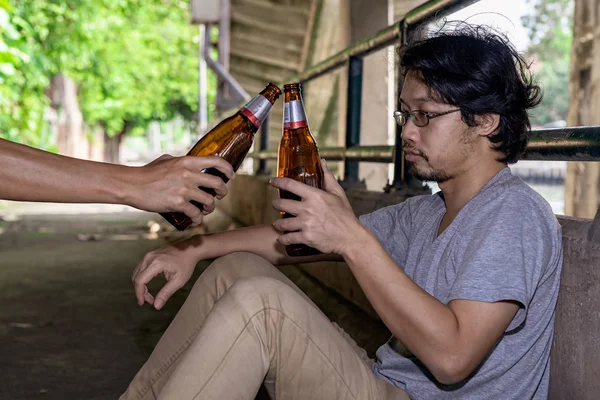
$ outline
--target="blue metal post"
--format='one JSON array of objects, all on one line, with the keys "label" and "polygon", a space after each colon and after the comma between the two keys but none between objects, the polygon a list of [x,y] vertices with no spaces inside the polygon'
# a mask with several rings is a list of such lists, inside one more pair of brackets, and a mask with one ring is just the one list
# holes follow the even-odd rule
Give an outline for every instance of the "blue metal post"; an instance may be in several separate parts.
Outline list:
[{"label": "blue metal post", "polygon": [[[363,70],[363,61],[362,57],[352,57],[349,59],[348,82],[348,87],[346,125],[346,137],[345,144],[346,148],[360,145],[360,134],[361,114],[362,92]],[[358,182],[358,161],[354,160],[345,160],[344,173],[344,181]]]}]

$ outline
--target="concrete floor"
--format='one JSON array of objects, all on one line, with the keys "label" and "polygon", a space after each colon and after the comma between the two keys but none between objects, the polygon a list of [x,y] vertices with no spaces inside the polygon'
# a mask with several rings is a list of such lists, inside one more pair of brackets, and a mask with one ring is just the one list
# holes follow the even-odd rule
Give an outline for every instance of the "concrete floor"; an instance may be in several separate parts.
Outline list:
[{"label": "concrete floor", "polygon": [[[23,210],[13,213],[5,205],[0,215],[0,246],[0,369],[3,379],[0,389],[0,400],[54,399],[59,400],[83,399],[90,400],[116,399],[145,360],[185,299],[192,284],[209,262],[201,263],[190,283],[173,297],[162,311],[136,305],[130,278],[131,272],[146,252],[182,237],[178,232],[168,232],[159,215],[119,209],[101,209],[102,214],[82,214],[77,207],[62,208],[70,214],[23,215]],[[372,354],[389,335],[382,324],[338,297],[309,278],[292,265],[281,269],[318,304],[331,319],[336,321]],[[224,216],[216,213],[207,220],[205,230],[219,230],[230,228],[233,223]],[[149,232],[155,221],[162,226],[157,235]],[[153,285],[155,289],[162,284],[158,278]],[[36,210],[46,213],[51,207]]]}]

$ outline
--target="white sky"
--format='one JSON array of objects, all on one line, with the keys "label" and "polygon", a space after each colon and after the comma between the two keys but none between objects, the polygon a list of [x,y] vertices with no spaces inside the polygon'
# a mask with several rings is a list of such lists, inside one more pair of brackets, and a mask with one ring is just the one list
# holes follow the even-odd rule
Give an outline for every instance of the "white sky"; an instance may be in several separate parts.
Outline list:
[{"label": "white sky", "polygon": [[467,20],[469,23],[489,25],[503,33],[507,34],[510,41],[514,44],[518,51],[522,52],[527,48],[529,41],[527,30],[522,25],[521,20],[521,16],[526,15],[533,10],[533,5],[529,2],[525,0],[480,0],[480,1],[455,13],[448,16],[448,20]]}]

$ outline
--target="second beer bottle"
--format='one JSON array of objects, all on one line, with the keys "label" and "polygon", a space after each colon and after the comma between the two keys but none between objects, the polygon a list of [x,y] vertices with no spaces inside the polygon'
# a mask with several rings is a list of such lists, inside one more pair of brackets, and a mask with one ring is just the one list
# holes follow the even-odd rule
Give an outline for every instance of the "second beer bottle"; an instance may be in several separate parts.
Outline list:
[{"label": "second beer bottle", "polygon": [[[250,101],[234,115],[224,120],[199,140],[187,154],[194,156],[205,156],[214,155],[225,159],[232,165],[234,172],[238,169],[251,147],[255,134],[267,116],[273,104],[281,94],[281,90],[271,82],[267,87]],[[159,214],[179,230],[184,230],[191,225],[192,220],[183,213],[175,212]],[[224,182],[228,181],[227,177],[215,168],[208,168],[201,171],[222,178]],[[211,188],[199,187],[213,196],[217,194]],[[204,208],[201,204],[191,201],[197,208]]]},{"label": "second beer bottle", "polygon": [[[284,177],[296,180],[317,188],[322,189],[324,175],[315,139],[310,132],[301,96],[299,83],[285,84],[284,89],[285,102],[284,107],[284,122],[283,133],[278,152],[278,177]],[[318,250],[303,244],[291,244],[286,247],[286,253],[290,256],[306,256],[320,254]],[[280,190],[280,197],[284,199],[301,200],[298,196],[286,191]],[[290,214],[282,212],[283,218],[295,217]]]}]

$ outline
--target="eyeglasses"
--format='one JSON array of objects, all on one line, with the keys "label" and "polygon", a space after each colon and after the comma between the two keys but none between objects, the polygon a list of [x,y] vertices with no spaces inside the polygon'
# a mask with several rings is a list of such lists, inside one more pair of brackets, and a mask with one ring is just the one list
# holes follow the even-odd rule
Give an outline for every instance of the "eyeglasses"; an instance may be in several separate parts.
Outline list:
[{"label": "eyeglasses", "polygon": [[420,127],[424,127],[428,125],[430,119],[434,118],[459,111],[461,111],[460,107],[459,109],[454,109],[443,112],[437,113],[432,113],[420,110],[416,110],[411,112],[403,111],[394,111],[393,116],[395,120],[398,125],[403,126],[407,123],[409,118],[415,126]]}]

